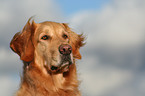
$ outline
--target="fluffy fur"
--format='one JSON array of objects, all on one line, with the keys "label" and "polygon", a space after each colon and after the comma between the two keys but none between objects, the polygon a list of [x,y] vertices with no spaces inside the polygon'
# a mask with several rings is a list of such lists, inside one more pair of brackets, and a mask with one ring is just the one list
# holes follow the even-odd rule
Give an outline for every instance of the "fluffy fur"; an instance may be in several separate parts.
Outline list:
[{"label": "fluffy fur", "polygon": [[[21,32],[16,33],[12,40],[10,44],[11,49],[20,56],[20,58],[23,62],[24,65],[23,70],[23,74],[20,87],[16,94],[16,96],[81,96],[81,95],[78,88],[79,82],[77,79],[76,67],[75,60],[77,59],[81,59],[81,54],[80,56],[79,48],[83,46],[84,37],[75,33],[71,31],[67,24],[63,23],[50,22],[48,21],[40,23],[35,23],[33,20],[31,24],[29,19],[27,23]],[[59,47],[64,44],[66,44],[71,46],[72,50],[71,54],[68,56],[69,60],[64,61],[63,59],[65,58],[62,58],[67,56],[62,56],[59,51]],[[52,65],[53,66],[57,66],[58,70],[51,70]],[[69,62],[69,64],[64,67],[61,65],[64,65],[64,62]],[[46,35],[49,37],[45,38],[42,37]]]}]

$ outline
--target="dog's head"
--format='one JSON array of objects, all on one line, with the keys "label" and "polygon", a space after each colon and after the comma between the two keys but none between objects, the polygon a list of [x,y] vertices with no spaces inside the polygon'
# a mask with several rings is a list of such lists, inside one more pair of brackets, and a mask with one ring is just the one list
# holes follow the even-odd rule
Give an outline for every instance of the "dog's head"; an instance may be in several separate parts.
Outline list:
[{"label": "dog's head", "polygon": [[79,51],[79,48],[85,44],[83,43],[84,37],[73,32],[71,30],[68,26],[68,25],[64,23],[48,22],[49,21],[36,24],[33,20],[31,24],[29,20],[21,32],[16,33],[12,40],[10,44],[11,49],[19,55],[21,60],[22,60],[25,62],[32,62],[34,61],[37,65],[41,67],[41,68],[44,67],[48,70],[52,72],[65,72],[69,70],[69,66],[74,63],[74,60],[77,59],[81,59],[81,55]]}]

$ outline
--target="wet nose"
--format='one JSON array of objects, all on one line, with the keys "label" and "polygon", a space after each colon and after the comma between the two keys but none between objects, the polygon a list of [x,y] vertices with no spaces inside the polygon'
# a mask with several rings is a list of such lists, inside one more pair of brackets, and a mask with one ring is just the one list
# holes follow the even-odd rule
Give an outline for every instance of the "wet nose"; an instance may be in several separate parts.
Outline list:
[{"label": "wet nose", "polygon": [[71,46],[67,44],[64,44],[59,46],[59,50],[60,54],[65,55],[70,55],[72,51],[72,47]]}]

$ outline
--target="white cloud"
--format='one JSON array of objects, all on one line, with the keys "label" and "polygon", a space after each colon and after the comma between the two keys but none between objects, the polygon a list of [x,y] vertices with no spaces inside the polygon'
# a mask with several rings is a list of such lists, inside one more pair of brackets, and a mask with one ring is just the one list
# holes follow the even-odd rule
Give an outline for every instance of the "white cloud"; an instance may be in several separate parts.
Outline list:
[{"label": "white cloud", "polygon": [[[3,46],[8,46],[7,43],[9,43],[12,37],[16,32],[21,31],[23,27],[27,21],[31,16],[35,16],[35,21],[39,23],[39,22],[48,21],[55,21],[60,22],[64,21],[62,14],[62,13],[59,7],[54,1],[50,0],[41,0],[43,1],[37,0],[10,0],[12,1],[6,0],[0,0],[0,15],[1,13],[0,20],[0,37],[2,40],[0,43]],[[10,38],[5,38],[5,37],[9,37]]]},{"label": "white cloud", "polygon": [[[22,23],[26,22],[26,19],[27,21],[29,17],[30,19],[30,17],[35,15],[39,17],[37,20],[37,21],[42,20],[62,20],[62,16],[61,11],[57,4],[55,3],[53,2],[55,1],[49,0],[44,0],[40,2],[40,0],[20,0],[22,1],[17,0],[13,0],[9,1],[10,0],[6,0],[4,1],[0,1],[1,2],[0,6],[1,5],[0,13],[6,13],[2,15],[1,21],[8,21],[6,20],[7,14],[9,14],[9,18],[13,19],[13,21],[17,21],[14,23],[19,22],[16,20],[20,20],[24,22],[20,22]],[[10,22],[9,20],[8,23]]]},{"label": "white cloud", "polygon": [[[144,96],[145,92],[141,89],[144,88],[145,78],[142,77],[141,73],[145,73],[145,71],[141,71],[140,69],[144,70],[144,59],[143,55],[145,50],[144,48],[145,44],[144,38],[145,34],[145,0],[111,0],[113,1],[106,5],[99,11],[91,11],[81,12],[76,14],[70,19],[71,25],[77,31],[83,32],[88,35],[87,38],[87,43],[83,51],[83,56],[84,58],[82,63],[79,67],[80,71],[82,73],[82,85],[81,89],[83,90],[85,96]],[[140,90],[136,90],[137,87]],[[141,78],[143,80],[140,82]]]},{"label": "white cloud", "polygon": [[4,71],[7,72],[5,71],[11,72],[9,71],[14,72],[17,71],[15,72],[20,72],[21,70],[22,64],[19,59],[19,56],[11,51],[9,48],[9,50],[5,48],[0,48],[0,54],[1,52],[0,57],[0,72]]},{"label": "white cloud", "polygon": [[90,71],[83,71],[82,74],[83,72],[82,77],[82,81],[83,79],[81,89],[83,90],[83,94],[84,94],[83,96],[85,96],[85,93],[86,94],[90,94],[87,96],[103,96],[111,91],[112,91],[119,87],[123,85],[125,86],[125,84],[131,80],[133,75],[132,74],[132,73],[126,70],[124,70],[113,68],[100,68],[99,66],[99,68],[93,71],[94,70]]},{"label": "white cloud", "polygon": [[[77,28],[81,31],[83,30],[87,35],[88,33],[88,43],[92,45],[93,45],[92,42],[94,42],[96,46],[99,46],[103,44],[111,46],[120,47],[135,45],[137,44],[137,45],[144,42],[143,34],[144,34],[145,29],[144,24],[145,26],[145,11],[144,13],[145,8],[134,4],[134,2],[130,1],[130,3],[127,2],[129,1],[125,1],[121,3],[120,4],[121,0],[117,2],[113,2],[113,4],[104,6],[104,7],[101,11],[97,12],[85,12],[77,14],[71,19],[72,25],[73,26],[78,26],[82,28]],[[132,7],[126,7],[122,4],[127,4],[126,6],[131,3],[133,3]],[[116,8],[116,4],[117,6],[119,8]],[[144,4],[145,6],[145,3]]]},{"label": "white cloud", "polygon": [[9,75],[3,74],[2,76],[1,74],[0,81],[0,86],[1,84],[0,89],[1,89],[0,96],[11,96],[15,94],[17,88],[18,89],[19,88],[18,85],[19,80],[18,77],[13,77]]}]

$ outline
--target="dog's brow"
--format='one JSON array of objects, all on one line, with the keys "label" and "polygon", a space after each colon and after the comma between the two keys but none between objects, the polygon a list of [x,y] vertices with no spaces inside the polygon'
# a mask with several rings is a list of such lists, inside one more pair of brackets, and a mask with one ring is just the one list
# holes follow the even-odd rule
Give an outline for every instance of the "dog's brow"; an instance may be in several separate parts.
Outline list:
[{"label": "dog's brow", "polygon": [[44,26],[42,24],[38,29],[37,31],[40,32],[44,31]]}]

